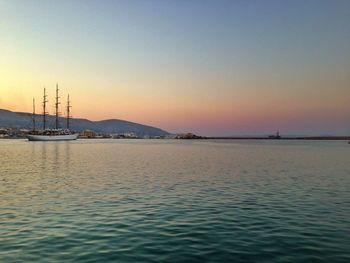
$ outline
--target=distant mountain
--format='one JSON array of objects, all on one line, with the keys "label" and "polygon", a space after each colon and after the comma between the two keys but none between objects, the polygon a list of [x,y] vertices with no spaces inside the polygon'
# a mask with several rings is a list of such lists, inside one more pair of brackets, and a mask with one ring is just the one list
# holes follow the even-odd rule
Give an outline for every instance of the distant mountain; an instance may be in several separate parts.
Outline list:
[{"label": "distant mountain", "polygon": [[[100,121],[91,121],[87,119],[81,119],[73,118],[70,122],[70,128],[75,131],[80,132],[87,129],[92,130],[99,133],[105,133],[109,134],[118,133],[132,132],[140,136],[164,136],[169,134],[169,133],[161,129],[154,127],[131,122],[117,119],[113,119]],[[8,110],[0,109],[0,128],[19,128],[32,129],[32,113],[14,112]],[[55,122],[55,117],[49,114],[47,117],[48,122],[47,122],[50,127],[53,127]],[[36,119],[37,127],[42,127],[42,117],[37,114]],[[60,124],[65,128],[66,118],[59,118]]]}]

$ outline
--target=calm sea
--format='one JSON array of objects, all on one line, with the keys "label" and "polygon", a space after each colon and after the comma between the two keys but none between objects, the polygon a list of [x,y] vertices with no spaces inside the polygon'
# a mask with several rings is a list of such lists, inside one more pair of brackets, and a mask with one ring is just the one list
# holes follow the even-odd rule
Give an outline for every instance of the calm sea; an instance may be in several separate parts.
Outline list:
[{"label": "calm sea", "polygon": [[22,140],[0,140],[0,262],[335,262],[350,262],[350,146],[344,141],[248,141],[118,140],[80,140],[73,142],[29,142]]}]

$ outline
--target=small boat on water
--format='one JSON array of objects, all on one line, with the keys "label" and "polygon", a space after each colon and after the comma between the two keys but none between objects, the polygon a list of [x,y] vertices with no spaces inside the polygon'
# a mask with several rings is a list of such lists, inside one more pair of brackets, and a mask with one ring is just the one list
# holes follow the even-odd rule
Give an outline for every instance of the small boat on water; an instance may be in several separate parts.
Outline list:
[{"label": "small boat on water", "polygon": [[59,106],[60,102],[59,101],[58,88],[58,84],[56,84],[56,92],[55,115],[55,129],[50,129],[46,127],[47,117],[47,110],[46,112],[47,100],[46,90],[44,87],[43,106],[43,130],[37,130],[35,124],[36,124],[35,119],[35,101],[33,98],[33,114],[32,118],[33,124],[33,130],[27,135],[28,141],[63,141],[76,140],[78,137],[78,133],[74,133],[69,129],[70,121],[70,108],[71,108],[69,96],[68,97],[66,111],[67,109],[66,124],[66,129],[59,128]]}]

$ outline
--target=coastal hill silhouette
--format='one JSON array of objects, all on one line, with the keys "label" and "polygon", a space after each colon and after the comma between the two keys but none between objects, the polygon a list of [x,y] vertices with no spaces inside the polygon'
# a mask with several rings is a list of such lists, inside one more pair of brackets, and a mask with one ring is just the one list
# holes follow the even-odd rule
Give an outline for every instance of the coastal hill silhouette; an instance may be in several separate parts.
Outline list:
[{"label": "coastal hill silhouette", "polygon": [[[79,118],[72,118],[70,121],[70,128],[76,132],[80,132],[86,130],[92,130],[99,133],[104,133],[108,134],[121,133],[132,132],[139,136],[164,136],[169,134],[168,132],[156,127],[141,124],[123,120],[117,119],[112,119],[97,121],[92,121],[87,119]],[[0,109],[0,128],[11,128],[28,129],[32,129],[32,114],[23,112],[13,112],[8,110]],[[55,118],[52,114],[47,116],[49,127],[54,127]],[[36,116],[36,126],[40,129],[42,125],[42,117],[39,113]],[[59,117],[59,122],[62,128],[65,128],[65,118]]]}]

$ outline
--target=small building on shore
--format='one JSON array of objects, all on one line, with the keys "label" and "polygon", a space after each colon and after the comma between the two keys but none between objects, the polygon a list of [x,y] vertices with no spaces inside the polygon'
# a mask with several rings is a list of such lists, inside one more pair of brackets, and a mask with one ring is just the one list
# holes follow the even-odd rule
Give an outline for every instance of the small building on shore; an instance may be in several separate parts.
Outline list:
[{"label": "small building on shore", "polygon": [[80,133],[80,137],[83,138],[95,138],[97,135],[97,133],[91,130],[89,130],[87,129]]},{"label": "small building on shore", "polygon": [[113,133],[112,138],[117,139],[125,138],[134,139],[139,138],[137,134],[133,132],[122,132],[124,133],[120,133],[114,134]]}]

